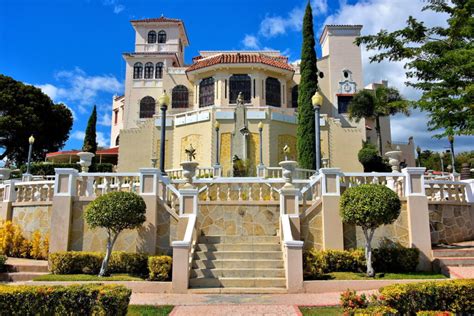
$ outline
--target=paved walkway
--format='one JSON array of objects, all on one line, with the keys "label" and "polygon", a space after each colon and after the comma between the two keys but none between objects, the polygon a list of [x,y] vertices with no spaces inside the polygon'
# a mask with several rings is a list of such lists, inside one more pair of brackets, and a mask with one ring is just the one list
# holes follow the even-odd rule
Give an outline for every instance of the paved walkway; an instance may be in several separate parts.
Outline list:
[{"label": "paved walkway", "polygon": [[[137,293],[132,294],[131,300],[131,304],[164,305],[172,305],[176,306],[171,314],[172,316],[183,315],[240,315],[300,315],[298,306],[335,306],[339,304],[339,292],[332,293],[312,294],[159,294]],[[375,291],[361,291],[361,293],[372,293]]]}]

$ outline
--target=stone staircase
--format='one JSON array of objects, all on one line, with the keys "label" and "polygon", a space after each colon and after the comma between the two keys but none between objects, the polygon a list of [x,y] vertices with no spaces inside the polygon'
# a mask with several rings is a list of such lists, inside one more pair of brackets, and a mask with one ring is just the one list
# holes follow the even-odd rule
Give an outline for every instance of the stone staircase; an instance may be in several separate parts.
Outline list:
[{"label": "stone staircase", "polygon": [[280,243],[280,237],[276,236],[200,236],[196,246],[192,264],[192,269],[190,279],[190,288],[224,288],[273,289],[282,291],[286,290],[286,282],[283,256]]},{"label": "stone staircase", "polygon": [[0,282],[18,282],[31,281],[36,277],[41,275],[48,274],[48,262],[41,260],[24,259],[16,258],[8,258],[5,266],[6,268],[6,272],[0,273]]},{"label": "stone staircase", "polygon": [[474,267],[474,247],[444,247],[433,249],[434,265],[434,269],[450,277],[450,267]]}]

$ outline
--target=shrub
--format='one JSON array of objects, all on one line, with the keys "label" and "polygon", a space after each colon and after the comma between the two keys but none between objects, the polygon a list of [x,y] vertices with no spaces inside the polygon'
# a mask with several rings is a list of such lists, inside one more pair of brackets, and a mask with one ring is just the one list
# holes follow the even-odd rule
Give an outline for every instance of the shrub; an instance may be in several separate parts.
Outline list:
[{"label": "shrub", "polygon": [[375,249],[373,254],[374,258],[374,269],[378,271],[387,272],[411,272],[415,271],[419,261],[419,250],[416,248],[408,248],[404,247],[398,243],[394,243],[388,240],[384,240],[379,247],[380,248]]},{"label": "shrub", "polygon": [[0,254],[0,272],[4,272],[6,269],[5,265],[7,258],[7,256],[3,255]]},{"label": "shrub", "polygon": [[111,192],[97,198],[88,205],[84,214],[84,218],[91,228],[105,228],[107,233],[107,238],[106,253],[99,273],[100,277],[108,274],[107,270],[114,243],[121,232],[126,229],[138,229],[145,221],[146,205],[142,197],[134,193],[128,192]]},{"label": "shrub", "polygon": [[360,226],[363,230],[366,242],[365,252],[367,267],[367,276],[374,276],[375,272],[372,266],[372,253],[371,242],[376,228],[382,225],[390,224],[397,219],[400,213],[401,203],[398,195],[386,186],[377,184],[366,184],[349,188],[342,194],[340,202],[340,214],[343,222]]},{"label": "shrub", "polygon": [[397,284],[388,286],[380,289],[381,296],[383,296],[385,304],[399,311],[402,315],[415,313],[419,311],[433,310],[450,311],[456,313],[463,313],[470,314],[474,313],[474,279],[463,279],[461,280],[453,280],[438,282],[426,282],[403,284]]},{"label": "shrub", "polygon": [[365,264],[365,257],[363,249],[357,249],[355,250],[327,250],[323,251],[323,256],[326,262],[326,272],[340,272],[344,271],[349,272],[359,272],[363,271]]},{"label": "shrub", "polygon": [[[41,246],[41,235],[38,231],[33,234],[33,240],[31,241],[25,238],[20,227],[10,221],[5,221],[0,227],[0,254],[4,254],[8,256],[26,258],[43,259],[47,258],[47,253],[49,251],[42,248],[46,245]],[[44,239],[48,238],[45,235]]]},{"label": "shrub", "polygon": [[[81,171],[81,166],[77,163],[49,163],[42,162],[38,163],[32,163],[30,167],[30,173],[33,175],[55,175],[55,170],[53,169],[60,168],[72,168]],[[89,168],[89,172],[113,172],[113,164],[107,163],[101,163],[97,164],[93,163]],[[20,167],[21,172],[25,173],[27,168],[26,164]]]},{"label": "shrub", "polygon": [[[49,259],[49,268],[51,273],[56,274],[97,274],[100,269],[102,261],[104,258],[104,253],[96,252],[89,252],[70,251],[66,252],[58,252],[50,254]],[[109,264],[109,271],[113,273],[126,273],[138,275],[146,275],[147,273],[148,255],[139,253],[113,252]]]},{"label": "shrub", "polygon": [[383,159],[379,154],[378,150],[375,145],[366,142],[363,146],[358,153],[358,158],[359,162],[363,165],[364,172],[390,172],[391,168]]},{"label": "shrub", "polygon": [[352,311],[352,315],[357,316],[387,316],[398,315],[398,311],[395,309],[387,306],[381,305],[377,305],[379,306],[370,306],[366,308],[359,308]]},{"label": "shrub", "polygon": [[367,308],[369,304],[369,301],[365,294],[359,295],[358,295],[356,291],[352,290],[347,290],[343,292],[342,292],[340,296],[340,301],[341,307],[345,310],[343,311],[348,311],[361,308]]},{"label": "shrub", "polygon": [[322,277],[326,270],[327,266],[325,258],[323,252],[313,249],[311,249],[304,252],[303,257],[303,269],[304,277],[308,279],[317,279]]},{"label": "shrub", "polygon": [[166,256],[150,256],[148,259],[149,279],[155,281],[162,281],[169,280],[171,275],[172,262],[172,258],[170,256]]},{"label": "shrub", "polygon": [[23,285],[17,286],[0,285],[0,310],[2,315],[126,315],[132,291],[122,286],[111,285],[107,286],[99,285],[83,285],[61,286],[27,286]]},{"label": "shrub", "polygon": [[418,316],[454,316],[455,314],[451,312],[447,311],[420,311],[415,314]]}]

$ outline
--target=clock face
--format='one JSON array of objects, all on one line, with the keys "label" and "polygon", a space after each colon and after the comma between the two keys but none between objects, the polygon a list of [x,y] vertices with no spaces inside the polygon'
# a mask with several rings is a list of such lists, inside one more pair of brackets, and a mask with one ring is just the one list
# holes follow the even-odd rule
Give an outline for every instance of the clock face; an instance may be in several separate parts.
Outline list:
[{"label": "clock face", "polygon": [[348,83],[347,82],[344,86],[344,91],[346,92],[350,92],[351,90],[351,85]]}]

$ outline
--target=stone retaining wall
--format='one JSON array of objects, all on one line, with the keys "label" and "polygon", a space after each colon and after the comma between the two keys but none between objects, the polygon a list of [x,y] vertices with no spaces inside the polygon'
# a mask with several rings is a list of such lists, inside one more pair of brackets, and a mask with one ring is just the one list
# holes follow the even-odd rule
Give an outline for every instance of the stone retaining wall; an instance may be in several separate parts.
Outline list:
[{"label": "stone retaining wall", "polygon": [[474,240],[474,204],[449,204],[443,201],[443,204],[439,203],[429,202],[430,223],[431,239],[432,244],[437,244],[442,243],[446,244],[470,240]]},{"label": "stone retaining wall", "polygon": [[23,235],[27,238],[31,238],[31,236],[35,231],[39,231],[42,236],[48,235],[50,230],[50,221],[51,217],[52,205],[50,204],[44,204],[40,205],[30,204],[32,205],[16,206],[12,207],[12,222],[20,227],[23,231]]}]

